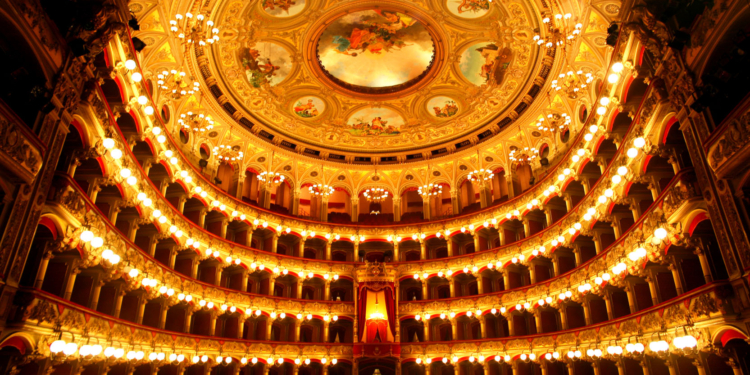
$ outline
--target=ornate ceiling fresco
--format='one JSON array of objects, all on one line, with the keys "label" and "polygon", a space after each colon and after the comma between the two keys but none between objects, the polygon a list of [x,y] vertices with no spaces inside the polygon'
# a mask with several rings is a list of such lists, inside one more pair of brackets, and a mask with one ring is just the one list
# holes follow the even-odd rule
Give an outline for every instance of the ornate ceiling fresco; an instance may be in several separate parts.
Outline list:
[{"label": "ornate ceiling fresco", "polygon": [[365,147],[377,153],[424,146],[449,140],[485,125],[522,97],[519,93],[526,86],[539,59],[539,50],[531,40],[538,25],[533,8],[529,2],[506,2],[490,7],[489,3],[451,0],[441,2],[373,1],[330,2],[321,0],[305,0],[304,5],[286,0],[268,0],[260,2],[229,1],[218,7],[217,23],[225,32],[224,42],[213,50],[220,83],[226,86],[228,96],[254,120],[292,138],[322,147],[358,151]]},{"label": "ornate ceiling fresco", "polygon": [[[587,88],[576,100],[548,88],[561,71],[576,70],[600,80],[606,49],[606,26],[619,13],[619,1],[599,0],[583,6],[577,2],[541,3],[525,0],[428,0],[408,1],[260,0],[254,1],[216,0],[207,2],[175,1],[170,5],[154,1],[132,1],[130,6],[142,22],[138,35],[146,44],[144,65],[154,73],[184,65],[189,81],[200,81],[200,95],[166,102],[175,116],[188,111],[206,113],[216,120],[211,130],[196,134],[185,147],[196,154],[202,142],[210,149],[221,144],[239,147],[250,161],[277,149],[325,159],[329,153],[368,156],[422,153],[427,160],[432,150],[445,147],[451,154],[458,143],[474,145],[488,133],[493,141],[482,144],[488,160],[508,161],[511,148],[549,146],[553,153],[565,150],[565,141],[554,132],[538,131],[540,119],[549,115],[572,114],[571,133],[577,133],[592,94]],[[185,52],[179,40],[169,33],[169,19],[187,12],[207,14],[219,29],[219,43]],[[581,37],[566,50],[539,47],[533,38],[543,26],[542,18],[562,9],[582,24]],[[464,154],[468,160],[476,152]]]}]

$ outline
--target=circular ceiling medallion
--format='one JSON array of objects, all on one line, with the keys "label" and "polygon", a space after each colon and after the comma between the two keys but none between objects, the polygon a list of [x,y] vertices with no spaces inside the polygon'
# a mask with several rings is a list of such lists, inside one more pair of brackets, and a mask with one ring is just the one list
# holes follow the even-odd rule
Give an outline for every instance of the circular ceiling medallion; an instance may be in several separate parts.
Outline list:
[{"label": "circular ceiling medallion", "polygon": [[441,172],[437,171],[433,171],[433,176],[437,177],[440,176],[441,176]]},{"label": "circular ceiling medallion", "polygon": [[266,158],[264,157],[259,157],[258,159],[257,157],[257,162],[262,163],[266,161]]},{"label": "circular ceiling medallion", "polygon": [[411,175],[406,175],[405,179],[410,181],[413,180],[414,177]]},{"label": "circular ceiling medallion", "polygon": [[346,179],[345,175],[339,175],[338,178],[339,181],[344,181]]},{"label": "circular ceiling medallion", "polygon": [[459,170],[464,171],[468,169],[469,168],[465,165],[460,165],[459,168]]},{"label": "circular ceiling medallion", "polygon": [[380,177],[378,176],[374,176],[370,179],[372,179],[372,181],[379,181],[380,179]]},{"label": "circular ceiling medallion", "polygon": [[285,171],[291,171],[292,167],[289,165],[286,166],[282,169]]},{"label": "circular ceiling medallion", "polygon": [[488,162],[493,162],[494,160],[495,159],[489,156],[487,156],[486,158],[485,156],[485,161]]},{"label": "circular ceiling medallion", "polygon": [[319,65],[331,81],[349,90],[368,94],[391,93],[410,87],[421,80],[433,65],[435,54],[435,47],[433,39],[424,24],[413,16],[396,10],[382,9],[369,9],[351,12],[336,19],[325,27],[317,42],[317,56]]},{"label": "circular ceiling medallion", "polygon": [[316,171],[314,171],[310,173],[310,176],[315,177],[319,176],[318,175],[318,172]]}]

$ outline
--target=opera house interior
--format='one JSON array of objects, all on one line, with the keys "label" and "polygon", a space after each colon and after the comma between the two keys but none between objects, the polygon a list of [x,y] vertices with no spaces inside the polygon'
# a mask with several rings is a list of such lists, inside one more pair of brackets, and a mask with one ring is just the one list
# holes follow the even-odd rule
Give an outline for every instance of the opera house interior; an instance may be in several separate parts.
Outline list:
[{"label": "opera house interior", "polygon": [[750,375],[750,2],[735,0],[0,0],[0,257],[0,372],[16,375]]}]

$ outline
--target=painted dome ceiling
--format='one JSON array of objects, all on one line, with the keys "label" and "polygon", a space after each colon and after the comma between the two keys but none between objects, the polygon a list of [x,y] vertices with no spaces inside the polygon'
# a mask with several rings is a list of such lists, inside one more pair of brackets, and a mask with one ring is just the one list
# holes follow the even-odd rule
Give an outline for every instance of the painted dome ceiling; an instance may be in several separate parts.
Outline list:
[{"label": "painted dome ceiling", "polygon": [[[523,0],[388,0],[208,0],[204,2],[177,0],[169,4],[147,0],[132,0],[128,7],[140,19],[141,29],[137,34],[146,46],[142,53],[147,71],[145,78],[155,82],[164,71],[185,71],[184,84],[201,86],[197,94],[174,98],[168,90],[156,89],[163,107],[188,130],[182,147],[197,159],[214,148],[224,146],[244,152],[248,161],[275,155],[281,159],[313,157],[306,162],[328,161],[361,164],[429,163],[437,157],[459,153],[461,158],[477,156],[473,146],[480,143],[488,161],[510,162],[512,150],[551,150],[550,159],[567,148],[567,140],[580,131],[592,105],[594,84],[602,79],[607,54],[606,29],[611,19],[620,13],[617,0],[594,0],[586,5],[566,0],[556,2]],[[205,15],[218,27],[219,42],[203,47],[187,48],[170,28],[170,20],[188,12]],[[541,18],[561,10],[572,13],[571,21],[583,23],[579,38],[565,49],[538,47],[533,38],[542,29],[548,35]],[[551,87],[560,74],[569,71],[584,72],[597,80],[573,97]],[[543,129],[542,119],[568,119],[570,134]]]},{"label": "painted dome ceiling", "polygon": [[267,133],[317,148],[372,153],[400,151],[431,146],[452,141],[495,124],[507,111],[521,103],[539,71],[541,56],[532,40],[538,23],[528,2],[489,2],[485,0],[383,1],[328,2],[321,0],[264,0],[256,2],[227,1],[219,4],[213,18],[222,30],[222,42],[207,49],[207,61],[213,69],[224,100]]}]

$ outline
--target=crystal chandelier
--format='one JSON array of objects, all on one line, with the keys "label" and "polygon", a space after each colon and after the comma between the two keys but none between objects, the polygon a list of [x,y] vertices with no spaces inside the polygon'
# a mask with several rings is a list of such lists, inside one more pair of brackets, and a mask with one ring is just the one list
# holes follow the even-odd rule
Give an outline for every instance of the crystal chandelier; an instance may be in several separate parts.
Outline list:
[{"label": "crystal chandelier", "polygon": [[510,160],[511,160],[519,165],[522,165],[530,163],[533,160],[538,157],[539,151],[534,147],[524,147],[523,151],[519,151],[518,149],[512,149],[509,155]]},{"label": "crystal chandelier", "polygon": [[202,112],[196,112],[188,111],[188,112],[181,114],[179,119],[177,120],[181,127],[185,129],[194,133],[202,133],[208,130],[213,129],[214,125],[214,121],[210,116],[205,114]]},{"label": "crystal chandelier", "polygon": [[170,20],[170,30],[187,45],[195,43],[201,46],[208,44],[212,44],[219,40],[219,29],[214,26],[214,22],[207,19],[203,14],[194,15],[188,12],[184,16],[181,14],[175,14],[175,20]]},{"label": "crystal chandelier", "polygon": [[326,197],[330,195],[334,192],[334,188],[332,186],[325,184],[314,184],[309,187],[309,191],[311,195],[322,196]]},{"label": "crystal chandelier", "polygon": [[389,195],[388,191],[383,188],[369,188],[364,191],[363,195],[366,197],[369,202],[381,202],[387,199]]},{"label": "crystal chandelier", "polygon": [[543,19],[543,23],[547,29],[546,36],[542,36],[541,33],[535,35],[533,39],[539,46],[543,45],[547,48],[551,48],[555,46],[564,48],[567,45],[572,45],[575,39],[580,35],[582,27],[582,23],[573,23],[571,14],[569,13],[564,14],[558,13],[553,16],[546,15]]},{"label": "crystal chandelier", "polygon": [[539,119],[537,123],[537,129],[542,132],[554,133],[558,131],[562,132],[568,128],[572,121],[571,116],[566,113],[551,113],[546,116]]},{"label": "crystal chandelier", "polygon": [[418,188],[418,193],[423,196],[427,197],[432,196],[436,196],[442,194],[442,185],[438,184],[434,184],[430,183],[425,185]]},{"label": "crystal chandelier", "polygon": [[265,171],[257,175],[257,179],[262,182],[266,182],[273,185],[278,185],[285,180],[285,176],[277,172],[271,172]]},{"label": "crystal chandelier", "polygon": [[494,174],[488,169],[478,169],[480,170],[475,170],[469,173],[467,177],[468,180],[475,183],[479,183],[483,181],[491,180],[493,178]]},{"label": "crystal chandelier", "polygon": [[176,100],[188,95],[192,95],[199,91],[199,82],[195,81],[191,84],[188,83],[186,79],[186,73],[183,71],[178,71],[174,69],[170,71],[163,70],[157,77],[158,79],[157,83],[160,89],[170,93],[172,99]]},{"label": "crystal chandelier", "polygon": [[575,71],[571,69],[566,73],[561,73],[557,79],[551,82],[551,89],[556,92],[561,91],[565,93],[570,99],[577,99],[579,91],[585,89],[594,79],[592,73],[585,73],[581,70]]},{"label": "crystal chandelier", "polygon": [[239,146],[232,147],[232,146],[221,144],[214,147],[213,150],[213,154],[217,156],[221,162],[231,163],[236,162],[242,160],[244,155],[242,151],[239,151]]}]

